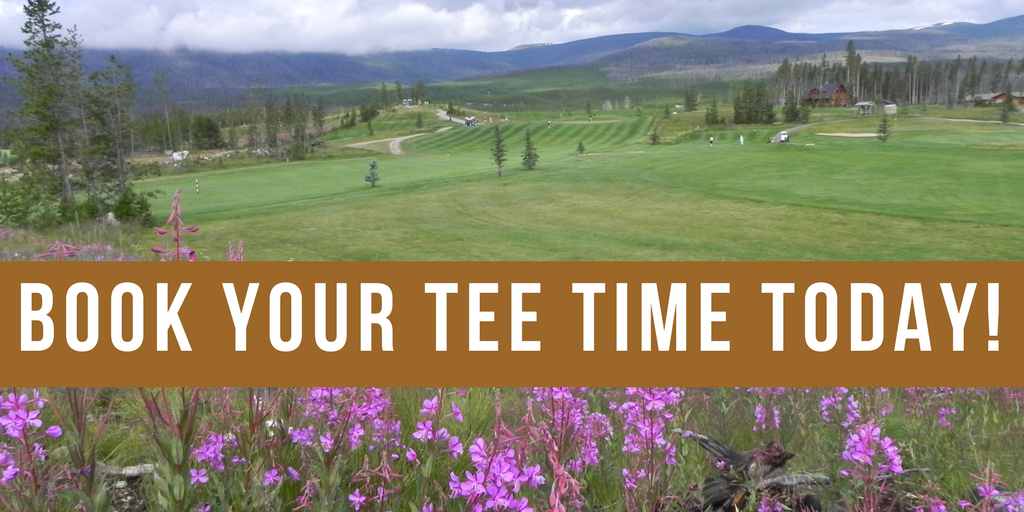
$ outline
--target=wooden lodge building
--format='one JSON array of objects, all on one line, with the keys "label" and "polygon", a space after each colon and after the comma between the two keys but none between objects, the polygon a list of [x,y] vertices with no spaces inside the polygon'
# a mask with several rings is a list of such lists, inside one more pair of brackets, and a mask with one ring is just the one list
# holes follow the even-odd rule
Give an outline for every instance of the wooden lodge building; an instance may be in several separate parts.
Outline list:
[{"label": "wooden lodge building", "polygon": [[801,95],[800,102],[810,104],[814,106],[828,106],[833,107],[837,106],[848,107],[848,97],[846,87],[842,84],[831,83],[817,87],[813,87],[805,90]]}]

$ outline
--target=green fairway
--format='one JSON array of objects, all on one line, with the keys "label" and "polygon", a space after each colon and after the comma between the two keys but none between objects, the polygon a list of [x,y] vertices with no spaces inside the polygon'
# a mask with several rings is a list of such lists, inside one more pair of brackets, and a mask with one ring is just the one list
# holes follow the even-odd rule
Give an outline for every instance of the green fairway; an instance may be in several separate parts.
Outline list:
[{"label": "green fairway", "polygon": [[[449,131],[428,133],[402,143],[403,156],[378,154],[380,181],[374,188],[364,182],[368,158],[323,160],[263,165],[149,179],[140,185],[145,190],[183,188],[184,219],[202,229],[185,240],[202,258],[224,259],[227,243],[245,241],[249,260],[1019,260],[1024,253],[1024,214],[1020,207],[1024,191],[1024,127],[910,118],[895,119],[890,141],[817,134],[874,134],[878,117],[814,124],[793,132],[791,144],[765,144],[765,139],[788,126],[707,130],[690,137],[691,123],[679,115],[669,119],[623,115],[584,119],[547,124],[544,116],[524,116],[536,120],[469,127],[453,124]],[[489,153],[495,125],[501,128],[509,156],[508,173],[499,179]],[[521,169],[520,159],[527,128],[541,158],[533,171]],[[675,122],[674,144],[649,145],[651,129],[667,130]],[[159,216],[168,195],[153,203]],[[195,194],[195,178],[200,179],[202,194]],[[575,154],[582,141],[588,154]]]}]

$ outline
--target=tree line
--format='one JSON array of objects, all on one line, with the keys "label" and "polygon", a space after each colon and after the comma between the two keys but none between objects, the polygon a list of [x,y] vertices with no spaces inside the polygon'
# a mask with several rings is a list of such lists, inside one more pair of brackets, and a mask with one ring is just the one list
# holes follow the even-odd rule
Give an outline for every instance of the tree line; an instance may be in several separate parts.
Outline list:
[{"label": "tree line", "polygon": [[852,101],[873,100],[895,101],[904,104],[954,104],[959,101],[972,99],[981,94],[1019,91],[1024,75],[1024,55],[1018,60],[1010,58],[1005,62],[980,60],[975,56],[965,59],[959,55],[955,60],[931,62],[921,61],[916,55],[907,55],[903,63],[888,64],[876,63],[869,65],[856,49],[855,43],[851,40],[846,45],[845,58],[830,61],[824,53],[820,63],[804,62],[792,62],[786,57],[776,71],[776,97],[781,98],[798,98],[807,89],[829,83],[844,83]]},{"label": "tree line", "polygon": [[81,64],[81,40],[74,28],[66,30],[52,18],[61,11],[52,0],[29,0],[23,9],[27,19],[22,28],[26,49],[21,56],[7,55],[17,75],[4,78],[21,96],[22,102],[16,118],[17,125],[5,135],[13,151],[18,178],[0,177],[0,225],[47,226],[78,218],[96,218],[111,212],[120,219],[149,218],[148,198],[132,190],[132,183],[141,176],[155,171],[155,166],[135,163],[129,160],[136,144],[132,110],[135,103],[136,86],[130,69],[111,55],[105,68],[87,75]]}]

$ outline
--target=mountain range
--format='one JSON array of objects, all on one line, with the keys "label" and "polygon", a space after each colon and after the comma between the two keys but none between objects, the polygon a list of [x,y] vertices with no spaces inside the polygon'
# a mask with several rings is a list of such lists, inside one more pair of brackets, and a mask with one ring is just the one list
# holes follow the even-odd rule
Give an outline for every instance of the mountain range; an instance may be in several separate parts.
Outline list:
[{"label": "mountain range", "polygon": [[[948,23],[902,30],[819,34],[791,33],[770,27],[742,26],[720,33],[701,35],[658,32],[606,36],[559,44],[529,45],[498,52],[445,49],[377,53],[354,56],[335,53],[229,53],[184,49],[168,51],[84,49],[84,64],[87,69],[101,69],[111,52],[132,66],[135,78],[142,88],[152,88],[157,68],[167,70],[170,89],[238,89],[257,83],[264,87],[309,86],[332,84],[361,84],[398,81],[409,85],[419,77],[428,83],[452,81],[476,76],[513,73],[531,69],[585,65],[599,67],[614,79],[637,79],[649,75],[683,72],[690,68],[713,68],[720,71],[730,66],[777,66],[784,56],[794,60],[820,60],[823,53],[842,52],[851,39],[867,61],[895,61],[911,53],[923,60],[953,58],[959,55],[993,59],[1024,58],[1024,15],[984,24]],[[0,62],[0,77],[14,73],[5,59]],[[20,48],[0,48],[0,53],[18,53]]]}]

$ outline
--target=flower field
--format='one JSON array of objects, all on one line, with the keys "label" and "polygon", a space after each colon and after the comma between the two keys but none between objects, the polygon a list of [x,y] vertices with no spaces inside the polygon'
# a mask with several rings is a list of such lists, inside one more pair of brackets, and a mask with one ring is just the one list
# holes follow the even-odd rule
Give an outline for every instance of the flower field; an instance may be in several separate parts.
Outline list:
[{"label": "flower field", "polygon": [[[1017,452],[1024,443],[1023,391],[1018,389],[958,388],[469,388],[357,388],[7,389],[0,398],[0,511],[171,511],[554,512],[770,511],[929,512],[1021,510],[1022,462]],[[128,485],[142,496],[131,503],[113,498]]]}]

